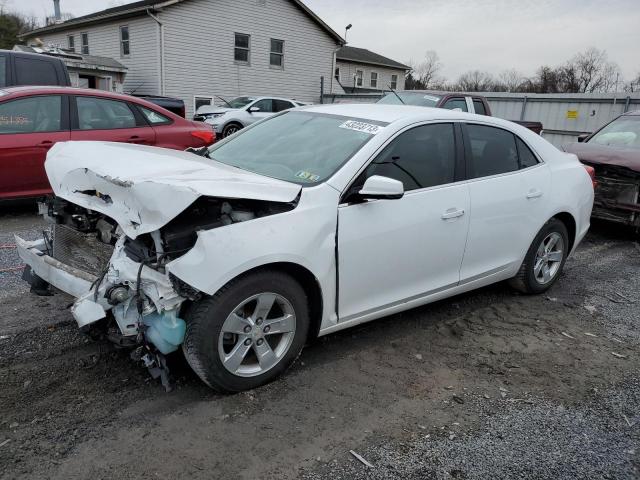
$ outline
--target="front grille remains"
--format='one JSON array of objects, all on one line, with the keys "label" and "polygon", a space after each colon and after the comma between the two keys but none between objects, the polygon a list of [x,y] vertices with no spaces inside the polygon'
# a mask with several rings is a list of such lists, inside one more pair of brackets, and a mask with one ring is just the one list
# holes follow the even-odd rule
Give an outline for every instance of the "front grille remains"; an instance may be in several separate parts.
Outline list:
[{"label": "front grille remains", "polygon": [[102,242],[97,238],[96,233],[83,233],[65,225],[59,224],[55,224],[53,231],[53,257],[63,263],[70,266],[97,276],[102,272],[107,265],[113,253],[114,247]]}]

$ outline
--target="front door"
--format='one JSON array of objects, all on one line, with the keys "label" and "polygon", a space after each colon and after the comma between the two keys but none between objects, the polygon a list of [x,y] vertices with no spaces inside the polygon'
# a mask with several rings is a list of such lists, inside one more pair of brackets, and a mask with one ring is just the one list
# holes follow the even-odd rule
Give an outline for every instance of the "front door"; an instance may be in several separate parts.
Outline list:
[{"label": "front door", "polygon": [[14,198],[22,196],[35,196],[45,194],[51,191],[44,167],[47,152],[56,142],[70,140],[70,133],[68,127],[68,110],[66,106],[66,97],[59,95],[39,95],[11,100],[0,103],[0,198]]},{"label": "front door", "polygon": [[[248,123],[251,124],[263,119],[271,116],[275,114],[274,105],[274,101],[271,99],[262,99],[252,104],[248,109],[249,114],[248,117]],[[254,108],[258,108],[260,110],[253,112],[249,111]]]},{"label": "front door", "polygon": [[[398,136],[376,157],[347,192],[338,212],[339,318],[344,321],[455,286],[459,281],[459,272],[464,252],[469,220],[469,195],[467,183],[455,181],[460,177],[458,160],[460,156],[453,123],[423,125],[409,129]],[[404,197],[397,200],[350,201],[366,179],[374,174],[401,180],[405,189]]]}]

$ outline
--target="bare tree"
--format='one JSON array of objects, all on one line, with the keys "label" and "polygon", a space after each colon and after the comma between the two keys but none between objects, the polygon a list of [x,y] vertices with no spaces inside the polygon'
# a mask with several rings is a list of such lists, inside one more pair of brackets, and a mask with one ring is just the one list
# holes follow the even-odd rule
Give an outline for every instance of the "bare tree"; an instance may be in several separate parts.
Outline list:
[{"label": "bare tree", "polygon": [[410,85],[406,88],[419,89],[433,89],[437,85],[442,84],[445,80],[438,74],[442,68],[442,64],[436,51],[431,50],[426,52],[425,57],[422,61],[416,63],[410,60],[408,63],[412,70],[408,79]]},{"label": "bare tree", "polygon": [[522,85],[525,80],[525,77],[522,73],[515,69],[508,69],[503,71],[499,74],[496,86],[503,87],[499,90],[504,90],[508,92],[518,92]]},{"label": "bare tree", "polygon": [[570,81],[567,86],[567,90],[571,91],[575,90],[579,93],[605,92],[613,90],[616,86],[620,73],[619,67],[613,62],[609,61],[606,51],[592,47],[587,50],[574,56],[564,67],[567,73],[572,73],[567,77]]},{"label": "bare tree", "polygon": [[477,70],[473,70],[462,74],[458,79],[456,83],[456,89],[464,91],[475,92],[486,91],[491,90],[495,82],[491,74],[490,73]]}]

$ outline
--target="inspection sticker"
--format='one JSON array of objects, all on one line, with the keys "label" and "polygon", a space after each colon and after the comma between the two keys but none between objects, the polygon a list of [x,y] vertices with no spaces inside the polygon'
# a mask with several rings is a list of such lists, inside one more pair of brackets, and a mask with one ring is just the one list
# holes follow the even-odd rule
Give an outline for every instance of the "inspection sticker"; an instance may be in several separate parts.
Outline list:
[{"label": "inspection sticker", "polygon": [[367,133],[373,135],[377,134],[383,127],[373,124],[352,120],[348,120],[338,127]]}]

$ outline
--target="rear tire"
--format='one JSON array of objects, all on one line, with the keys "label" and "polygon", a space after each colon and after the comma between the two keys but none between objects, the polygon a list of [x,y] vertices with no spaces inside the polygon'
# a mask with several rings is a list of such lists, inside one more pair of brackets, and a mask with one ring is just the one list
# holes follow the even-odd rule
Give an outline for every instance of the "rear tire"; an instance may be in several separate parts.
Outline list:
[{"label": "rear tire", "polygon": [[182,350],[191,368],[208,386],[221,393],[232,393],[256,388],[274,380],[292,365],[300,354],[306,340],[310,322],[307,296],[300,284],[288,275],[278,271],[264,270],[242,276],[230,282],[214,295],[194,303],[186,314],[187,328]]},{"label": "rear tire", "polygon": [[534,239],[516,276],[509,280],[509,284],[515,289],[526,294],[539,294],[548,290],[557,280],[561,275],[569,250],[569,238],[567,229],[563,222],[556,218],[552,218],[543,226]]}]

